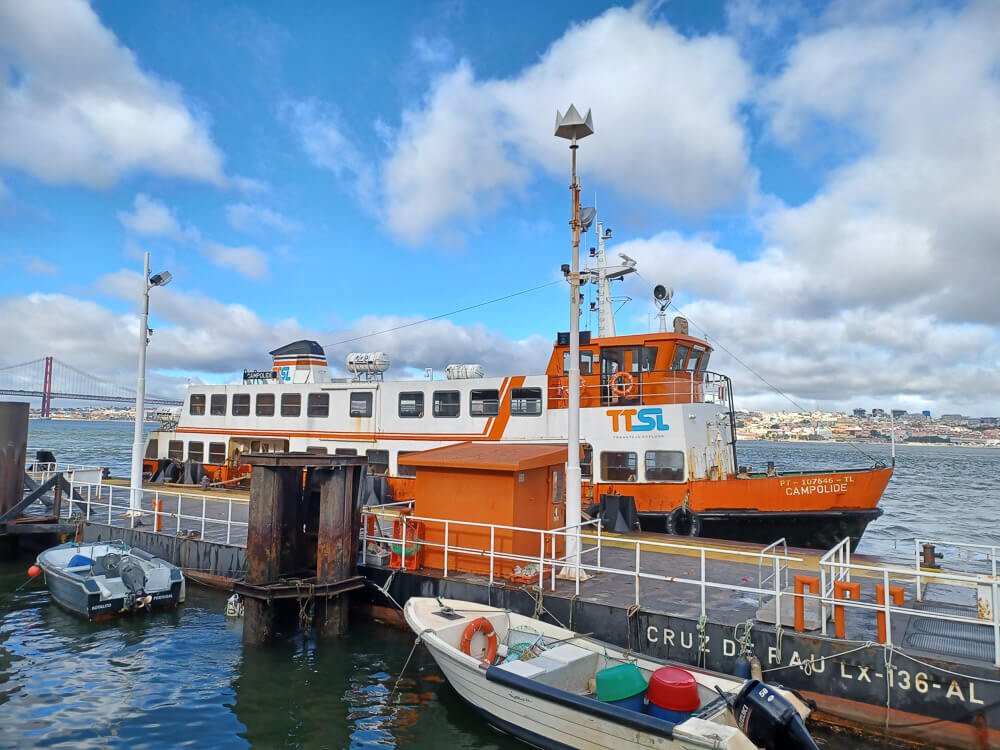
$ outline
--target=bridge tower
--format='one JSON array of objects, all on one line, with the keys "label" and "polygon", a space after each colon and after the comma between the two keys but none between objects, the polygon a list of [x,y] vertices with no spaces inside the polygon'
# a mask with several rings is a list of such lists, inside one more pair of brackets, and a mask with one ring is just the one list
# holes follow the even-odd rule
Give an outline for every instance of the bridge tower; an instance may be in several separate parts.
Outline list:
[{"label": "bridge tower", "polygon": [[44,366],[44,377],[41,410],[41,417],[46,418],[51,417],[52,382],[53,356],[46,356]]}]

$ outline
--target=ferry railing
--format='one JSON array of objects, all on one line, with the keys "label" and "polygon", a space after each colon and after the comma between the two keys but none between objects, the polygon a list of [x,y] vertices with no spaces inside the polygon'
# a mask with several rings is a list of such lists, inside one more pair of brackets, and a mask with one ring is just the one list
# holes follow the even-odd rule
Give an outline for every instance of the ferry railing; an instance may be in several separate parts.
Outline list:
[{"label": "ferry railing", "polygon": [[[882,619],[879,636],[881,642],[893,648],[892,616],[901,614],[953,623],[962,623],[992,630],[994,666],[1000,667],[1000,614],[996,606],[1000,584],[995,575],[985,582],[983,576],[969,573],[929,572],[894,566],[870,565],[838,560],[828,553],[821,560],[820,565],[824,580],[850,580],[851,573],[881,582],[883,602],[838,598],[834,595],[827,595],[825,588],[822,596],[799,594],[803,599],[820,599],[823,609],[823,634],[826,635],[826,607],[843,607],[847,609],[872,611]],[[894,584],[915,583],[919,578],[932,578],[935,582],[977,588],[977,595],[985,588],[990,592],[991,602],[987,612],[981,604],[976,608],[978,616],[964,615],[956,612],[954,606],[948,604],[945,612],[924,606],[919,609],[893,603],[891,592]]]},{"label": "ferry railing", "polygon": [[[730,380],[727,376],[710,371],[694,372],[687,370],[649,370],[637,372],[623,371],[631,378],[616,389],[611,380],[616,374],[584,374],[581,379],[580,391],[582,401],[598,401],[606,405],[614,405],[620,401],[624,390],[629,390],[625,398],[629,403],[644,404],[647,396],[651,403],[713,403],[729,405]],[[568,399],[565,384],[549,386],[548,399],[550,404],[563,405]]]},{"label": "ferry railing", "polygon": [[[408,520],[437,525],[444,533],[442,541],[420,540],[422,547],[442,550],[444,564],[443,575],[446,579],[452,574],[451,561],[455,556],[479,557],[488,564],[489,584],[493,585],[497,577],[497,563],[538,564],[537,583],[542,587],[547,580],[551,590],[555,590],[559,569],[568,565],[568,555],[556,555],[558,540],[578,539],[581,544],[579,559],[571,572],[577,595],[580,591],[580,583],[592,574],[624,575],[634,581],[634,603],[641,606],[643,583],[649,581],[681,584],[698,588],[701,617],[708,617],[708,591],[716,590],[757,595],[767,594],[775,597],[777,626],[781,626],[781,569],[791,563],[802,563],[802,558],[776,552],[755,552],[705,545],[622,538],[614,538],[613,546],[631,551],[632,567],[610,567],[602,551],[608,540],[597,520],[550,530],[427,517],[405,514]],[[717,558],[736,559],[752,564],[766,565],[774,570],[773,585],[766,588],[712,580],[708,576],[708,560]],[[699,574],[697,578],[663,574],[641,569],[644,552],[677,552],[689,555],[694,551],[699,557]],[[500,531],[507,533],[534,534],[538,540],[538,556],[498,549],[497,535]],[[362,521],[362,562],[366,564],[368,542],[396,544],[406,553],[407,523],[401,525],[401,538],[369,534],[367,521]],[[465,530],[489,536],[489,546],[472,547],[452,542],[453,535]],[[385,518],[397,515],[392,511],[382,511],[380,505],[362,508],[362,514]],[[597,557],[592,563],[587,560],[589,556]]]},{"label": "ferry railing", "polygon": [[[780,583],[780,589],[784,590],[788,588],[788,575],[789,567],[786,562],[777,558],[772,559],[770,565],[765,564],[766,560],[762,557],[758,565],[758,589],[765,590],[765,584],[771,583],[773,585],[776,580]],[[765,554],[773,553],[788,558],[787,540],[783,537],[762,548],[761,552]],[[762,606],[763,600],[758,596],[758,606]]]},{"label": "ferry railing", "polygon": [[104,467],[84,464],[61,462],[39,462],[35,461],[27,465],[25,472],[35,478],[39,478],[43,481],[58,473],[65,474],[68,480],[77,473],[94,473],[99,479],[103,477]]},{"label": "ferry railing", "polygon": [[[114,526],[140,527],[145,531],[182,536],[182,530],[197,532],[200,539],[209,539],[245,547],[249,522],[234,517],[234,507],[247,505],[248,501],[231,497],[147,488],[142,499],[150,504],[138,513],[130,513],[129,499],[131,492],[129,487],[69,480],[70,493],[63,505],[63,516],[72,518],[76,509],[85,520],[92,520]],[[164,503],[173,503],[173,509],[165,510]],[[141,519],[152,519],[152,528]],[[224,511],[219,507],[225,505]]]}]

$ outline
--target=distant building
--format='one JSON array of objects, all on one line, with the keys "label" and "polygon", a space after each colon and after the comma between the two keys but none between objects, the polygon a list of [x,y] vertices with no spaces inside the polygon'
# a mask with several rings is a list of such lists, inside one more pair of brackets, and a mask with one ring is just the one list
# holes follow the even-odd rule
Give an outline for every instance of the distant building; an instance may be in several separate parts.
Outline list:
[{"label": "distant building", "polygon": [[921,413],[923,417],[927,418],[931,418],[931,411],[929,410],[923,410]]},{"label": "distant building", "polygon": [[903,417],[907,414],[906,410],[898,409],[892,409],[892,417],[896,419]]},{"label": "distant building", "polygon": [[872,417],[885,417],[885,411],[880,408],[872,408],[871,413]]},{"label": "distant building", "polygon": [[867,415],[867,410],[863,408],[854,408],[853,411],[853,415],[858,418],[865,418]]}]

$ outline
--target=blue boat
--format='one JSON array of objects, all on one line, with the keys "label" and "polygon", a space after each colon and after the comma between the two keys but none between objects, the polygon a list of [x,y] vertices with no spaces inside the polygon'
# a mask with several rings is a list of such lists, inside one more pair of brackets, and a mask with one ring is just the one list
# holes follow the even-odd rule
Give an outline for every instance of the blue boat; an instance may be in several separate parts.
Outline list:
[{"label": "blue boat", "polygon": [[91,620],[104,620],[127,614],[175,607],[185,600],[185,579],[182,571],[168,561],[155,557],[140,549],[119,542],[77,543],[71,542],[50,548],[39,554],[37,564],[43,572],[53,600],[67,610]]}]

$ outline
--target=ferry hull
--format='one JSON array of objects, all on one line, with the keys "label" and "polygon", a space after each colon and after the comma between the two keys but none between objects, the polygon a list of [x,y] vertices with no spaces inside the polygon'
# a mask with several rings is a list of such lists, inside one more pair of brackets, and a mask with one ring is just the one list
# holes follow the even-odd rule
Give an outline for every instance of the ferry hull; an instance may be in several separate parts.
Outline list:
[{"label": "ferry hull", "polygon": [[[845,538],[851,538],[851,549],[856,548],[868,524],[880,516],[883,511],[879,508],[865,510],[846,510],[803,512],[732,511],[699,513],[702,524],[700,536],[717,539],[724,539],[767,544],[784,536],[789,546],[824,549],[828,549]],[[638,513],[643,531],[666,532],[668,515],[657,513]]]}]

